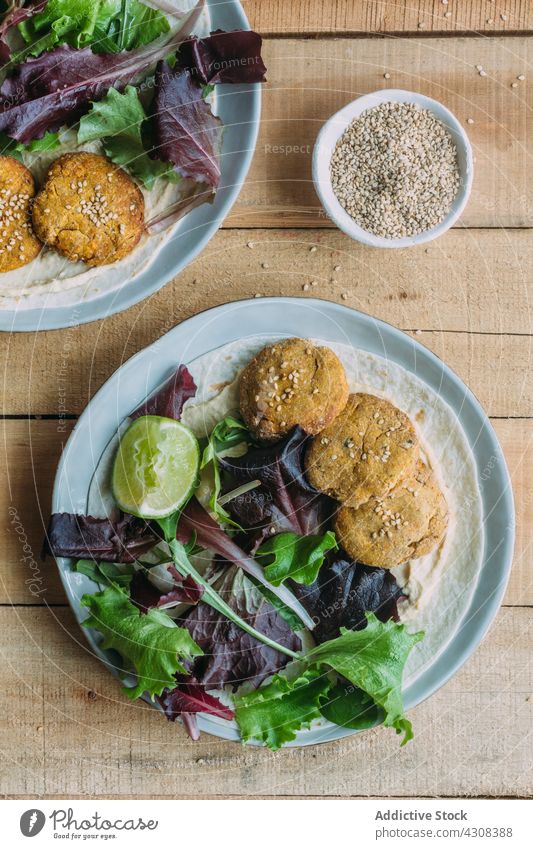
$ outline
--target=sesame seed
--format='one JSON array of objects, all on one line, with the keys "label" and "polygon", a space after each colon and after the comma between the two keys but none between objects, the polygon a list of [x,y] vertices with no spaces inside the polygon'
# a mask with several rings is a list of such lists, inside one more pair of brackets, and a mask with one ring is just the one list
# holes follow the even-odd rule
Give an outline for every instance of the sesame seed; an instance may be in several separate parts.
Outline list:
[{"label": "sesame seed", "polygon": [[247,241],[247,246],[249,249],[253,249],[254,245],[255,244],[251,241],[249,241],[248,243]]},{"label": "sesame seed", "polygon": [[264,262],[261,265],[262,268],[264,269],[268,269],[269,267],[268,263]]},{"label": "sesame seed", "polygon": [[521,74],[517,76],[517,80],[522,81],[526,80],[525,79],[525,75],[523,74]]},{"label": "sesame seed", "polygon": [[388,80],[389,79],[390,79],[391,74],[387,72],[383,74],[384,78]]},{"label": "sesame seed", "polygon": [[309,249],[311,253],[313,253],[317,251],[317,247],[315,246],[311,246],[313,247],[309,247],[311,248]]}]

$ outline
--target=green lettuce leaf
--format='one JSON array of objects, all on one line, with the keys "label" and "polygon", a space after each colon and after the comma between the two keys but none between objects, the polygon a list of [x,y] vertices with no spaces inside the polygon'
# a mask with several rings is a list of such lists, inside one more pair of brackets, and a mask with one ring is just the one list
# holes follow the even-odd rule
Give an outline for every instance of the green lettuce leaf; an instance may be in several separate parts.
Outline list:
[{"label": "green lettuce leaf", "polygon": [[375,704],[384,711],[383,725],[395,728],[396,732],[404,734],[402,746],[413,737],[411,724],[404,715],[402,695],[402,679],[404,667],[408,656],[413,646],[423,638],[423,632],[409,634],[403,626],[391,620],[384,622],[379,621],[373,613],[366,613],[368,625],[363,630],[353,631],[341,627],[341,636],[320,645],[307,653],[306,659],[309,663],[323,665],[330,667],[372,698]]},{"label": "green lettuce leaf", "polygon": [[170,617],[161,610],[151,609],[144,615],[133,605],[126,594],[116,586],[111,586],[102,592],[92,595],[83,595],[81,604],[89,608],[91,615],[83,622],[83,626],[94,628],[104,636],[103,649],[114,649],[133,666],[137,675],[137,685],[123,690],[130,699],[139,698],[146,690],[151,696],[160,695],[166,687],[172,689],[175,685],[175,673],[188,674],[182,661],[189,661],[203,653],[199,646],[194,642],[186,629],[178,627]]},{"label": "green lettuce leaf", "polygon": [[97,562],[93,560],[81,559],[76,562],[73,570],[85,575],[96,583],[105,586],[109,586],[116,585],[125,589],[129,587],[135,571],[133,564],[128,564],[120,565],[108,562]]},{"label": "green lettuce leaf", "polygon": [[309,585],[314,582],[323,563],[326,551],[338,548],[334,533],[329,531],[322,535],[300,536],[292,532],[283,532],[267,539],[257,551],[256,558],[264,566],[265,578],[276,587],[289,578],[300,584]]},{"label": "green lettuce leaf", "polygon": [[230,517],[229,513],[218,502],[221,489],[221,479],[218,458],[220,453],[250,440],[250,434],[243,422],[231,416],[225,416],[213,429],[203,452],[200,469],[210,469],[213,480],[213,487],[208,506],[222,524],[229,524],[235,527],[239,527]]},{"label": "green lettuce leaf", "polygon": [[23,152],[33,153],[56,150],[60,145],[59,133],[55,132],[51,132],[47,131],[41,139],[36,139],[25,145],[9,137],[5,133],[0,133],[0,154],[18,159],[19,161],[23,161]]},{"label": "green lettuce leaf", "polygon": [[273,750],[279,749],[282,745],[295,739],[297,731],[310,725],[311,721],[320,716],[320,699],[325,697],[331,685],[327,675],[321,674],[316,670],[308,670],[293,681],[277,674],[270,683],[252,692],[234,697],[236,720],[239,726],[243,742],[254,740],[260,741]]},{"label": "green lettuce leaf", "polygon": [[107,156],[116,164],[129,170],[148,190],[152,189],[156,179],[163,176],[175,183],[179,178],[172,166],[159,160],[153,160],[149,157],[143,141],[143,130],[146,124],[147,116],[134,86],[127,86],[124,92],[120,93],[111,87],[103,99],[93,103],[90,110],[80,121],[77,140],[81,144],[101,139]]},{"label": "green lettuce leaf", "polygon": [[131,50],[151,42],[170,29],[170,24],[163,13],[136,0],[50,0],[43,11],[19,24],[19,32],[28,46],[15,57],[16,62],[29,55],[37,56],[62,44],[68,44],[76,49],[91,46],[94,52],[117,52],[123,50]]},{"label": "green lettuce leaf", "polygon": [[378,724],[382,718],[382,712],[368,694],[348,683],[339,682],[327,693],[326,697],[321,699],[320,708],[321,713],[327,720],[339,726],[360,730],[371,728]]}]

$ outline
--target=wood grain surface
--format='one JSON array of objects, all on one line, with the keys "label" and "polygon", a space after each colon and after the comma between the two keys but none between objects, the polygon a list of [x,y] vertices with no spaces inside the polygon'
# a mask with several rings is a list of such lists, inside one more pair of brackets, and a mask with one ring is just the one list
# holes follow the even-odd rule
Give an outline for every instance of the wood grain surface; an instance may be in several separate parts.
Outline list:
[{"label": "wood grain surface", "polygon": [[310,35],[354,34],[395,35],[414,33],[427,33],[451,36],[459,33],[508,34],[533,29],[533,9],[528,0],[506,0],[505,4],[487,0],[450,0],[449,4],[438,0],[369,0],[244,0],[243,6],[248,16],[251,26],[267,36]]},{"label": "wood grain surface", "polygon": [[8,768],[10,793],[27,796],[46,794],[66,799],[73,795],[131,795],[164,797],[285,795],[356,796],[467,796],[532,795],[533,778],[529,744],[533,714],[533,675],[531,664],[533,621],[528,608],[502,608],[489,634],[462,670],[437,694],[410,712],[416,735],[414,743],[400,750],[397,736],[389,729],[376,729],[338,742],[309,748],[289,749],[275,753],[202,735],[197,744],[188,740],[181,726],[165,722],[159,713],[145,704],[129,702],[105,667],[92,656],[68,608],[0,608],[0,638],[3,660],[1,673],[4,701],[4,766]]},{"label": "wood grain surface", "polygon": [[[517,81],[517,76],[528,73],[530,41],[527,37],[478,39],[461,37],[450,39],[431,38],[373,39],[273,39],[266,42],[264,51],[270,79],[264,90],[261,129],[251,170],[227,223],[231,226],[260,227],[328,227],[332,224],[324,215],[311,181],[311,157],[315,138],[324,121],[351,100],[363,94],[385,88],[415,90],[443,102],[467,129],[475,155],[475,174],[472,195],[460,222],[467,227],[520,227],[533,225],[532,187],[533,171],[528,165],[528,145],[533,119],[533,85]],[[485,76],[481,76],[475,65],[483,66]]]},{"label": "wood grain surface", "polygon": [[[159,292],[124,313],[99,322],[55,332],[1,335],[2,399],[0,486],[0,697],[4,727],[0,792],[8,797],[188,797],[533,796],[533,464],[531,459],[533,436],[533,221],[531,151],[533,90],[527,79],[531,66],[533,3],[526,1],[361,0],[245,0],[251,25],[267,36],[264,49],[269,82],[264,89],[261,130],[250,173],[231,215],[197,260]],[[412,711],[416,742],[400,750],[391,730],[376,729],[333,744],[272,753],[203,736],[197,745],[145,704],[130,704],[111,675],[91,654],[66,602],[54,562],[39,557],[58,457],[75,421],[97,389],[125,360],[184,319],[219,303],[269,295],[316,297],[348,305],[400,327],[434,351],[459,374],[482,402],[500,439],[512,477],[517,516],[515,561],[502,608],[487,637],[460,672],[436,695]],[[467,128],[476,158],[472,197],[458,226],[433,244],[405,251],[375,251],[350,241],[323,216],[309,176],[312,148],[319,127],[334,111],[359,94],[386,87],[415,89],[443,101]]]}]

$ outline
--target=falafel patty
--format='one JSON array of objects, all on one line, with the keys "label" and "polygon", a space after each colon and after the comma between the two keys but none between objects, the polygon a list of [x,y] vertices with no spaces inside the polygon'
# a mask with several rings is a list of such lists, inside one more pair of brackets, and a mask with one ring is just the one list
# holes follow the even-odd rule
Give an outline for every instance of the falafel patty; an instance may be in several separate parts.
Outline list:
[{"label": "falafel patty", "polygon": [[342,506],[335,517],[334,528],[340,544],[352,558],[369,566],[385,568],[392,568],[408,561],[430,553],[441,541],[447,528],[448,511],[445,499],[431,470],[420,461],[414,473],[400,483],[384,497],[373,497],[357,509]]},{"label": "falafel patty", "polygon": [[115,262],[130,253],[139,241],[144,228],[144,199],[140,190],[128,175],[104,156],[83,152],[63,155],[53,162],[48,171],[44,185],[35,200],[33,211],[33,225],[39,238],[71,261],[83,261],[92,267]]},{"label": "falafel patty", "polygon": [[335,354],[327,347],[317,347],[310,341],[298,338],[290,338],[266,347],[253,358],[242,373],[240,381],[240,409],[245,422],[256,437],[266,441],[273,441],[282,437],[298,424],[309,434],[317,434],[341,412],[348,398],[348,386],[343,366]]},{"label": "falafel patty", "polygon": [[401,480],[413,472],[419,457],[419,443],[413,426],[406,414],[387,401],[368,394],[359,393],[350,395],[344,410],[319,436],[312,440],[306,455],[306,468],[308,481],[320,491],[351,507],[359,507],[373,496],[383,497]]},{"label": "falafel patty", "polygon": [[31,173],[22,162],[8,156],[0,156],[0,272],[7,272],[25,265],[37,257],[42,247],[32,230],[31,221],[31,206],[35,193],[35,183]]}]

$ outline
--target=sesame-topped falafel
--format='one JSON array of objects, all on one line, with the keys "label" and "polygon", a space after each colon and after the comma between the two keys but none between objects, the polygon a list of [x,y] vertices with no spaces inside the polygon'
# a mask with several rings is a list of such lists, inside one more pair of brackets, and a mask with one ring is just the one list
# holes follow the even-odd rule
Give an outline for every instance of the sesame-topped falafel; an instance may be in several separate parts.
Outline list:
[{"label": "sesame-topped falafel", "polygon": [[129,176],[105,157],[87,152],[63,154],[53,162],[48,171],[44,185],[35,200],[33,212],[33,224],[37,235],[44,242],[72,261],[83,261],[92,267],[115,262],[131,252],[140,239],[144,225],[144,199],[140,190]]},{"label": "sesame-topped falafel", "polygon": [[419,455],[419,443],[413,426],[406,414],[387,401],[372,395],[357,393],[350,396],[344,410],[319,436],[312,440],[306,455],[306,472],[310,483],[322,492],[351,507],[358,507],[366,502],[373,496],[384,496],[402,479],[414,471]]},{"label": "sesame-topped falafel", "polygon": [[292,338],[267,346],[255,356],[243,371],[240,381],[240,409],[244,420],[255,436],[262,440],[273,441],[280,438],[297,425],[309,434],[317,434],[339,414],[345,405],[348,397],[348,386],[343,366],[335,354],[328,347],[317,347],[306,339]]},{"label": "sesame-topped falafel", "polygon": [[446,531],[448,515],[446,501],[431,470],[419,460],[414,473],[402,481],[384,497],[373,497],[357,509],[342,506],[337,513],[334,524],[334,530],[341,545],[352,558],[369,566],[390,568],[430,553],[441,541]]},{"label": "sesame-topped falafel", "polygon": [[0,156],[0,272],[7,272],[25,265],[37,257],[42,247],[32,230],[31,221],[31,206],[35,193],[35,186],[33,176],[23,163],[9,156]]}]

